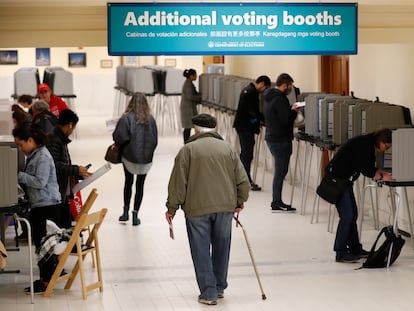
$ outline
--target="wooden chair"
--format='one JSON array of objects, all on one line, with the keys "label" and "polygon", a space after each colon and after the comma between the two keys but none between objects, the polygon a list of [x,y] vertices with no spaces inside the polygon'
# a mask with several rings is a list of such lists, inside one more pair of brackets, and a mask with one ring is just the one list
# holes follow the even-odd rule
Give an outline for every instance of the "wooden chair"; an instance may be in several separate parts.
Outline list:
[{"label": "wooden chair", "polygon": [[[82,296],[85,300],[87,292],[97,288],[102,292],[103,288],[102,276],[99,250],[98,233],[100,227],[107,212],[105,208],[97,212],[89,214],[84,213],[78,220],[71,237],[64,252],[60,255],[58,264],[50,281],[44,294],[44,297],[49,297],[57,282],[64,280],[67,280],[64,289],[70,289],[77,274],[79,271],[82,290]],[[85,256],[90,253],[94,253],[96,259],[97,281],[89,285],[85,284],[84,266],[83,263]],[[65,275],[61,276],[61,273],[70,255],[76,256],[77,260],[71,272]],[[90,234],[85,244],[82,247],[80,234],[82,230],[87,227],[91,227]],[[75,246],[76,252],[71,252]]]},{"label": "wooden chair", "polygon": [[[88,197],[84,203],[77,216],[75,220],[75,223],[77,223],[81,216],[85,214],[88,214],[92,207],[98,195],[97,190],[96,188],[93,188],[90,193]],[[95,257],[93,253],[91,253],[92,261],[92,267],[96,268],[95,267]],[[83,231],[87,230],[90,235],[90,228],[88,227],[86,228],[84,228]]]}]

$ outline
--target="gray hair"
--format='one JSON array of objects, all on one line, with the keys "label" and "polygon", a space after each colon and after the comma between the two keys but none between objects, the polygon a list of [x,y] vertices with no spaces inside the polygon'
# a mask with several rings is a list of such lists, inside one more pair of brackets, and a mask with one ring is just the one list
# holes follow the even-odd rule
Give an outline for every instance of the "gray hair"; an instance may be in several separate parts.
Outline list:
[{"label": "gray hair", "polygon": [[42,112],[42,111],[50,109],[48,103],[43,100],[37,100],[39,101],[35,101],[31,107],[34,110],[38,112]]}]

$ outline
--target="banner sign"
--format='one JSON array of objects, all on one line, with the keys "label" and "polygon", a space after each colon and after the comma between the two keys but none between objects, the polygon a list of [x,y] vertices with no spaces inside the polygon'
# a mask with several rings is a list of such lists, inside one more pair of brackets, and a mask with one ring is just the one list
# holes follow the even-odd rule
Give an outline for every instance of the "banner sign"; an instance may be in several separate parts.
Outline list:
[{"label": "banner sign", "polygon": [[357,3],[188,3],[153,3],[108,3],[108,53],[115,56],[140,55],[334,55],[357,54]]}]

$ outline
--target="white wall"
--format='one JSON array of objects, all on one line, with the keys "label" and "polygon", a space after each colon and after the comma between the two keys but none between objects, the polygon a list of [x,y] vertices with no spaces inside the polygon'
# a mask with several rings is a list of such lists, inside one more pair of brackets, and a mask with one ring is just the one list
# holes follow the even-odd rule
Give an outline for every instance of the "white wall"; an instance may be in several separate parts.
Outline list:
[{"label": "white wall", "polygon": [[[43,78],[44,67],[62,67],[73,73],[74,94],[76,97],[73,101],[76,111],[81,115],[95,115],[108,116],[112,115],[115,101],[116,92],[114,88],[116,84],[116,67],[122,63],[121,57],[112,57],[108,56],[106,47],[86,47],[81,48],[67,47],[63,48],[50,48],[50,60],[51,62],[49,66],[38,66],[39,73],[41,82]],[[14,83],[13,76],[14,72],[23,67],[35,67],[35,48],[18,48],[18,65],[0,65],[0,98],[6,98],[10,99],[14,91]],[[137,65],[165,65],[165,58],[176,59],[176,68],[184,69],[189,68],[195,68],[200,74],[203,70],[202,61],[202,56],[169,56],[167,57],[143,57],[137,59]],[[79,68],[73,67],[68,67],[68,53],[74,52],[86,52],[87,66]],[[112,60],[112,68],[101,68],[101,60]]]},{"label": "white wall", "polygon": [[350,57],[350,90],[354,91],[354,95],[358,97],[372,99],[378,96],[380,100],[394,104],[402,105],[410,108],[413,117],[414,108],[414,104],[411,91],[413,87],[412,78],[414,75],[414,68],[411,64],[411,59],[414,54],[414,44],[360,44],[358,54]]},{"label": "white wall", "polygon": [[268,75],[274,83],[279,74],[284,72],[288,73],[293,77],[296,86],[297,86],[303,91],[316,91],[320,89],[319,66],[319,56],[233,56],[231,57],[225,57],[225,72],[228,74],[232,74],[243,77],[255,78],[261,75]]}]

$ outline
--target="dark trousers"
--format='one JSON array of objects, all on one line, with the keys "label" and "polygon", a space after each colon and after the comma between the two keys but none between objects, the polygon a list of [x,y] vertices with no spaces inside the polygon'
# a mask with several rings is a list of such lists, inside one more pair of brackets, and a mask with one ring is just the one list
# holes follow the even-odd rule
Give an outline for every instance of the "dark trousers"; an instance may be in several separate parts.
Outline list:
[{"label": "dark trousers", "polygon": [[186,144],[191,134],[191,128],[184,128],[183,132],[183,136],[184,144]]},{"label": "dark trousers", "polygon": [[339,220],[336,235],[334,247],[337,257],[341,258],[349,251],[352,253],[356,253],[363,248],[360,243],[358,234],[357,223],[358,213],[357,206],[352,186],[349,186],[344,193],[340,201],[336,204],[336,208],[338,212],[339,216]]},{"label": "dark trousers", "polygon": [[37,251],[41,245],[41,239],[45,236],[47,232],[46,227],[46,220],[48,219],[53,221],[57,224],[59,224],[60,218],[60,214],[61,204],[56,204],[58,205],[53,205],[41,207],[36,207],[31,209],[30,214],[30,221],[32,233],[32,239]]},{"label": "dark trousers", "polygon": [[72,216],[70,210],[70,203],[68,197],[67,196],[64,203],[63,201],[61,205],[60,206],[60,212],[59,218],[60,216],[60,221],[56,223],[60,228],[65,228],[67,229],[71,227],[72,225]]},{"label": "dark trousers", "polygon": [[290,157],[292,153],[292,142],[290,141],[288,142],[267,142],[268,147],[274,159],[275,165],[275,169],[273,181],[273,188],[272,203],[282,203],[282,191],[284,179],[287,174],[289,165]]},{"label": "dark trousers", "polygon": [[[144,188],[144,184],[146,176],[147,175],[136,175],[135,189],[134,208],[135,211],[138,211],[140,207],[142,201]],[[129,208],[132,194],[132,187],[134,180],[134,174],[130,173],[126,168],[124,165],[125,182],[124,185],[124,206]]]},{"label": "dark trousers", "polygon": [[58,256],[56,255],[52,255],[47,261],[40,265],[38,262],[40,279],[44,282],[49,282],[57,266],[58,262]]},{"label": "dark trousers", "polygon": [[253,159],[254,153],[255,138],[254,135],[255,135],[253,131],[237,131],[239,138],[241,150],[240,157],[242,163],[245,169],[250,182],[251,183],[252,183],[252,179],[250,174],[251,168],[251,163]]}]

